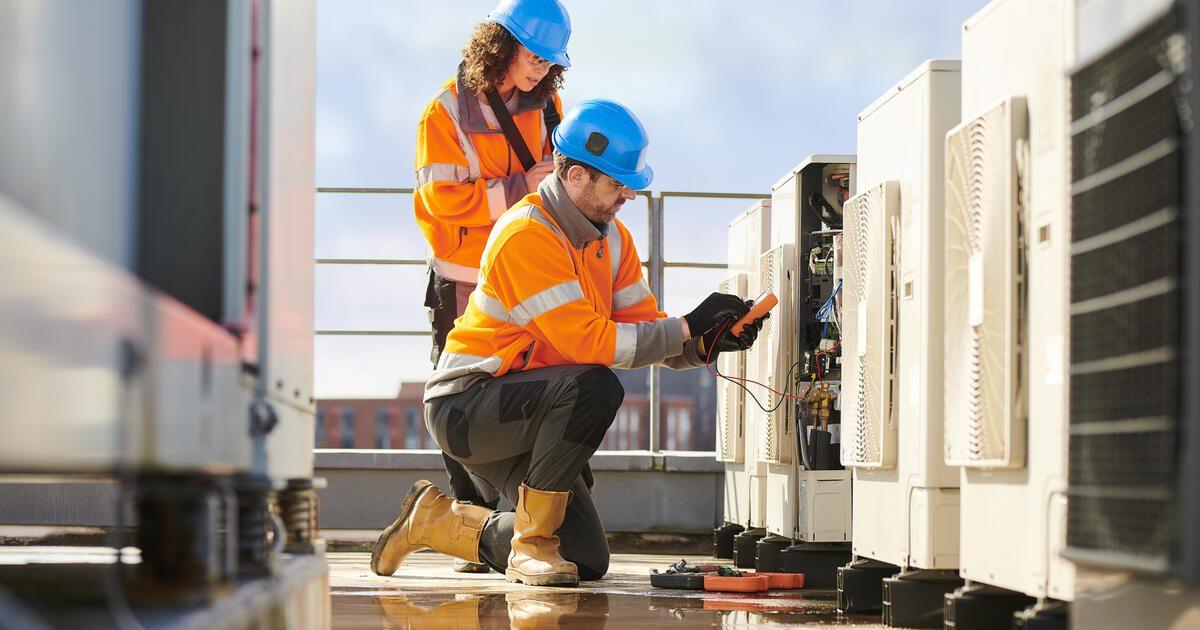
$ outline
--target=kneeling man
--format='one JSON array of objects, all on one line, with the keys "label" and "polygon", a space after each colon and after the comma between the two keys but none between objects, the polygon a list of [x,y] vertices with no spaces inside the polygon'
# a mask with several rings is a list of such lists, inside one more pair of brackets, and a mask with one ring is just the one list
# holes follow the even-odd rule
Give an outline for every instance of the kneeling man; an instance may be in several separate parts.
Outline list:
[{"label": "kneeling man", "polygon": [[613,370],[659,364],[678,369],[699,366],[722,351],[744,351],[754,342],[762,321],[746,326],[740,336],[720,335],[722,324],[749,311],[746,303],[736,296],[714,293],[680,319],[661,312],[643,277],[641,261],[629,231],[614,215],[653,179],[645,159],[648,137],[629,109],[609,100],[585,101],[569,113],[553,133],[555,173],[498,219],[485,248],[478,282],[463,316],[457,320],[425,392],[425,422],[442,450],[515,503],[516,512],[501,512],[452,500],[427,480],[416,483],[402,501],[400,516],[381,534],[372,554],[372,571],[390,576],[409,553],[428,548],[472,562],[484,562],[511,581],[534,585],[570,585],[601,578],[608,569],[609,551],[602,524],[581,471],[601,443],[622,402],[624,391]]}]

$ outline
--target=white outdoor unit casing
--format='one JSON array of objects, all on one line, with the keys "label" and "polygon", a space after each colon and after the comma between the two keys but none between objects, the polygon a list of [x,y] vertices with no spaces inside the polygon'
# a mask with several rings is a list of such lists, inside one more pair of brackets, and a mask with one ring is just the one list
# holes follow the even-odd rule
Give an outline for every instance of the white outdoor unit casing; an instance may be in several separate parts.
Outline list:
[{"label": "white outdoor unit casing", "polygon": [[786,475],[779,465],[771,464],[768,479],[767,532],[806,542],[845,542],[850,540],[851,524],[851,470],[821,470],[791,469]]},{"label": "white outdoor unit casing", "polygon": [[[724,504],[725,521],[751,528],[764,528],[766,510],[767,466],[759,457],[755,437],[757,428],[763,420],[761,411],[750,397],[743,395],[743,418],[744,426],[743,453],[740,461],[725,463]],[[759,257],[769,249],[771,218],[771,201],[764,200],[756,203],[730,222],[728,236],[728,270],[732,276],[743,275],[746,279],[746,295],[753,297],[761,292],[758,274]],[[757,376],[759,371],[755,366],[758,359],[755,350],[759,344],[750,350],[741,354],[743,358],[745,377],[760,380]]]},{"label": "white outdoor unit casing", "polygon": [[[788,440],[778,440],[786,450],[768,462],[766,528],[769,533],[807,542],[846,542],[850,533],[850,473],[846,470],[804,471],[797,450],[797,421],[794,402],[788,402],[785,423]],[[786,372],[800,357],[795,354],[800,345],[801,323],[798,309],[807,306],[799,286],[803,279],[802,266],[806,264],[807,257],[803,247],[806,230],[823,229],[807,206],[807,196],[815,191],[814,179],[820,182],[820,192],[828,199],[841,193],[826,178],[835,173],[848,175],[850,192],[855,190],[856,174],[855,155],[814,154],[809,156],[772,186],[771,246],[773,250],[784,245],[794,246],[790,257],[793,280],[786,289],[775,291],[781,302],[768,322],[768,326],[787,327],[793,337],[776,356],[776,366]],[[785,373],[777,375],[779,379],[787,378]],[[778,400],[773,398],[768,408]]]},{"label": "white outdoor unit casing", "polygon": [[[1068,320],[1069,227],[1067,155],[1068,86],[1064,75],[1071,55],[1072,2],[1065,0],[994,0],[963,25],[962,125],[946,139],[951,154],[969,146],[975,156],[959,164],[947,156],[947,368],[971,365],[961,354],[971,348],[951,340],[965,332],[962,308],[953,301],[962,298],[963,284],[981,276],[984,329],[993,326],[987,352],[993,361],[1013,361],[1011,369],[994,363],[987,382],[992,388],[981,423],[973,423],[969,413],[950,412],[964,401],[964,386],[947,373],[947,459],[961,464],[961,574],[967,579],[1040,597],[1074,599],[1074,566],[1059,556],[1065,546],[1068,424],[1066,377]],[[977,212],[993,231],[985,245],[979,271],[972,271],[952,230],[954,195],[977,198]],[[981,437],[977,457],[971,439],[972,433]],[[1013,326],[1013,332],[999,336],[1002,326]]]},{"label": "white outdoor unit casing", "polygon": [[[959,122],[960,62],[936,59],[924,63],[858,116],[858,182],[866,190],[895,181],[899,198],[896,285],[895,387],[896,449],[894,466],[854,467],[853,549],[856,555],[904,567],[924,569],[955,569],[958,564],[958,470],[944,464],[942,403],[943,289],[942,249],[944,184],[943,150],[946,132]],[[843,406],[843,435],[854,430],[849,424],[861,421],[847,404]],[[862,322],[864,315],[850,313],[852,296],[847,293],[843,319]],[[849,253],[854,247],[848,234],[845,245],[847,278],[853,272]],[[843,437],[843,453],[850,448]]]},{"label": "white outdoor unit casing", "polygon": [[[718,461],[737,464],[745,461],[745,391],[740,383],[722,379],[717,383],[717,425],[716,436],[718,441],[716,455]],[[716,363],[719,373],[729,377],[745,378],[745,352],[726,352],[718,355]],[[747,297],[746,284],[747,278],[744,273],[736,273],[720,284],[719,292],[735,295],[743,298]]]},{"label": "white outdoor unit casing", "polygon": [[260,168],[266,188],[263,194],[265,244],[268,255],[261,280],[265,286],[259,301],[262,343],[260,379],[280,421],[267,438],[268,474],[277,481],[312,477],[315,430],[315,401],[313,395],[313,267],[315,204],[315,127],[316,1],[299,2],[267,2],[269,31],[266,54],[268,87],[264,105],[267,114],[264,163]]}]

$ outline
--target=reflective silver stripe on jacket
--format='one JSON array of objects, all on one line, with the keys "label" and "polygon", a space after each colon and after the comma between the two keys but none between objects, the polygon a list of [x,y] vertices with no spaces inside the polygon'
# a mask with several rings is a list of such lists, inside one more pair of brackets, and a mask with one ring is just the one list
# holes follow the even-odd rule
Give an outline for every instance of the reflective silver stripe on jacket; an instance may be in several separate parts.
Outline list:
[{"label": "reflective silver stripe on jacket", "polygon": [[484,357],[473,355],[448,352],[442,352],[439,359],[437,370],[439,372],[450,370],[470,369],[472,371],[485,371],[491,374],[500,368],[502,360],[499,356]]},{"label": "reflective silver stripe on jacket", "polygon": [[475,290],[472,292],[471,297],[478,309],[490,317],[506,323],[513,323],[514,321],[511,315],[498,300],[484,293],[482,286],[477,286]]},{"label": "reflective silver stripe on jacket", "polygon": [[641,302],[651,296],[651,292],[644,278],[640,278],[638,281],[628,286],[613,293],[612,302],[613,311],[616,312],[633,306]]},{"label": "reflective silver stripe on jacket", "polygon": [[621,261],[622,254],[623,238],[615,221],[610,221],[608,225],[608,234],[606,238],[609,251],[613,284],[614,288],[618,277]]},{"label": "reflective silver stripe on jacket", "polygon": [[479,156],[469,137],[462,130],[458,106],[457,97],[450,89],[446,88],[438,94],[437,99],[449,115],[459,138],[460,145],[467,159],[471,182],[482,178]]},{"label": "reflective silver stripe on jacket", "polygon": [[444,163],[436,163],[424,166],[416,171],[416,187],[421,188],[428,184],[436,182],[467,183],[470,181],[470,168],[454,164]]},{"label": "reflective silver stripe on jacket", "polygon": [[618,368],[630,368],[635,358],[637,346],[638,328],[636,324],[621,323],[617,323],[614,359],[611,367]]},{"label": "reflective silver stripe on jacket", "polygon": [[559,307],[585,298],[581,286],[577,281],[569,281],[548,288],[527,298],[515,306],[512,311],[513,317],[517,324],[523,326],[537,317]]}]

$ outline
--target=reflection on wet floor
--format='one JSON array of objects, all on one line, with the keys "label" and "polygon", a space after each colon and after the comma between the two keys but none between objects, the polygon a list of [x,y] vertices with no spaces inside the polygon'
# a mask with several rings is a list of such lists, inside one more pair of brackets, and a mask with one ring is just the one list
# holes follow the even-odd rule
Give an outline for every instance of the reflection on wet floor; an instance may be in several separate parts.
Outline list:
[{"label": "reflection on wet floor", "polygon": [[836,611],[834,590],[777,591],[753,594],[714,593],[655,589],[649,586],[645,567],[672,562],[665,557],[632,556],[616,561],[607,579],[575,589],[545,589],[506,584],[500,575],[460,577],[431,558],[393,578],[350,574],[350,562],[332,562],[332,619],[334,628],[453,628],[457,630],[480,628],[533,628],[740,627],[826,625],[878,626],[879,615],[840,616]]}]

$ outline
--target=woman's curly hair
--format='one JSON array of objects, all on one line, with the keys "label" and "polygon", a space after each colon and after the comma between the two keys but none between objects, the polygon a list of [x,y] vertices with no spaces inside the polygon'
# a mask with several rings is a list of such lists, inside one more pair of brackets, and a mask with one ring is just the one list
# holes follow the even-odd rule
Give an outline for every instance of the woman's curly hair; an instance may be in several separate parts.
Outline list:
[{"label": "woman's curly hair", "polygon": [[[478,26],[463,49],[463,83],[466,88],[481,93],[497,89],[503,81],[510,65],[520,49],[521,45],[509,31],[499,24],[485,22]],[[548,98],[562,87],[565,68],[554,63],[545,76],[529,94],[542,99]]]}]

